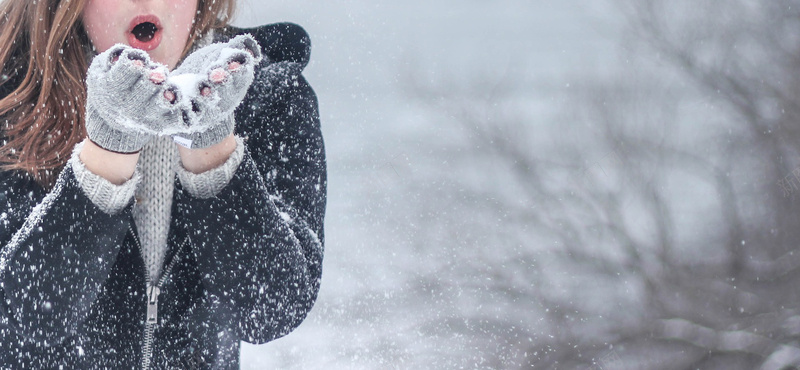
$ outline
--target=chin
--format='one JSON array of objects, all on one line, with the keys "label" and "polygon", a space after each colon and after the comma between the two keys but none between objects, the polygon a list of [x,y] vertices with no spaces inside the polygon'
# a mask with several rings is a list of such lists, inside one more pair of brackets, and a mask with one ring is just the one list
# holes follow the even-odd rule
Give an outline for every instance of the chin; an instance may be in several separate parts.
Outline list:
[{"label": "chin", "polygon": [[175,67],[177,63],[178,59],[173,57],[167,56],[162,54],[157,51],[150,51],[149,54],[151,59],[156,62],[166,65],[171,69]]}]

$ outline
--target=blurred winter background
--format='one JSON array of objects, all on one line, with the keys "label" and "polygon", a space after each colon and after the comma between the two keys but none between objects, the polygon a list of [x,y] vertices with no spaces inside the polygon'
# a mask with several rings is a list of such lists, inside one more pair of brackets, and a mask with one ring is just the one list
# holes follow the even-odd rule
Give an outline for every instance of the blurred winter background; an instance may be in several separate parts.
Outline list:
[{"label": "blurred winter background", "polygon": [[452,0],[420,1],[346,0],[331,2],[303,0],[242,1],[235,24],[249,26],[279,21],[300,23],[312,35],[312,62],[304,73],[319,95],[329,168],[329,199],[326,223],[326,251],[321,296],[306,322],[289,336],[262,346],[243,345],[243,369],[541,369],[790,369],[800,365],[800,230],[800,121],[800,0],[596,0]]}]

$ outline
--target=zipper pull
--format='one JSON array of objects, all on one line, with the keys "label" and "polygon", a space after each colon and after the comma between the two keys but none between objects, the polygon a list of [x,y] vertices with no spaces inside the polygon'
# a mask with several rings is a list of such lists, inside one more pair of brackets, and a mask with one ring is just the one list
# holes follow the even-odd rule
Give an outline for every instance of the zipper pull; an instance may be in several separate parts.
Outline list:
[{"label": "zipper pull", "polygon": [[147,318],[147,323],[157,324],[158,320],[158,296],[160,293],[160,288],[154,285],[151,285],[148,290],[148,295]]}]

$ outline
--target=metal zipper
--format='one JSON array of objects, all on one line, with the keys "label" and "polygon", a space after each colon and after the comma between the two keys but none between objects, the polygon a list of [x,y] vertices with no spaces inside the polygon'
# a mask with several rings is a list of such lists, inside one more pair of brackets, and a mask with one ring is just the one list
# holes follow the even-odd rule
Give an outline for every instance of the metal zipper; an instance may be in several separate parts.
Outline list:
[{"label": "metal zipper", "polygon": [[157,283],[154,286],[151,281],[145,260],[143,251],[140,243],[132,225],[129,228],[143,260],[143,267],[146,283],[146,291],[147,313],[145,322],[144,337],[142,348],[142,359],[141,363],[142,369],[147,370],[150,366],[150,362],[152,358],[152,347],[154,330],[158,323],[158,296],[160,293],[160,288],[166,280],[170,272],[174,266],[182,257],[180,253],[189,240],[188,235],[175,253],[167,268],[162,271]]}]

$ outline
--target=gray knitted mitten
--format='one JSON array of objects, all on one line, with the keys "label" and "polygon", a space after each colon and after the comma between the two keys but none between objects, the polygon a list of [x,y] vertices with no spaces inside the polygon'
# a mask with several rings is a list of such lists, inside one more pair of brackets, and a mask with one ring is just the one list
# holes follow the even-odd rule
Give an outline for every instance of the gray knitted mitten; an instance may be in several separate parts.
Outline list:
[{"label": "gray knitted mitten", "polygon": [[125,153],[137,152],[151,139],[162,132],[165,127],[178,125],[181,121],[181,110],[176,102],[180,99],[180,90],[166,79],[168,70],[166,66],[151,61],[147,53],[119,43],[94,58],[89,68],[87,76],[86,127],[90,140],[107,150]]},{"label": "gray knitted mitten", "polygon": [[234,111],[244,98],[254,78],[255,66],[263,59],[260,47],[253,37],[247,34],[238,36],[225,43],[217,43],[206,46],[187,56],[183,63],[170,74],[168,81],[181,89],[181,95],[178,104],[184,112],[184,125],[169,128],[162,133],[172,135],[179,144],[193,148],[203,148],[216,144],[232,133],[234,128]]}]

